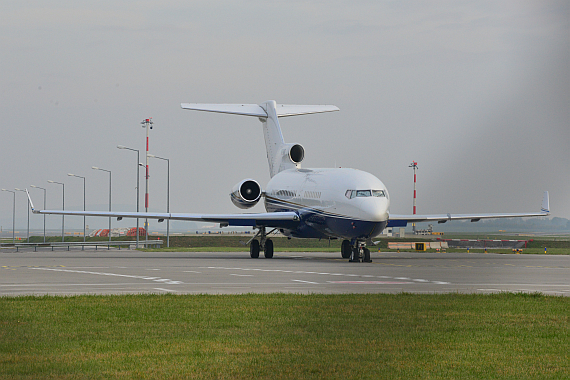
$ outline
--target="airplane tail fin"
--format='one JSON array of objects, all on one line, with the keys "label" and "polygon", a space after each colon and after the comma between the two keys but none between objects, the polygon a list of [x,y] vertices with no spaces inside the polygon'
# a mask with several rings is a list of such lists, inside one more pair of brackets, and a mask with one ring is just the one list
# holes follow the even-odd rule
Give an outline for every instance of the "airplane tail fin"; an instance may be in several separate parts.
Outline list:
[{"label": "airplane tail fin", "polygon": [[278,118],[283,117],[308,114],[338,111],[338,107],[330,105],[278,105],[273,99],[260,104],[203,104],[181,103],[182,109],[252,116],[258,117],[262,123],[263,127],[267,156],[271,177],[283,170],[296,167],[300,167],[300,163],[304,157],[304,150],[302,146],[298,144],[286,144],[283,138]]}]

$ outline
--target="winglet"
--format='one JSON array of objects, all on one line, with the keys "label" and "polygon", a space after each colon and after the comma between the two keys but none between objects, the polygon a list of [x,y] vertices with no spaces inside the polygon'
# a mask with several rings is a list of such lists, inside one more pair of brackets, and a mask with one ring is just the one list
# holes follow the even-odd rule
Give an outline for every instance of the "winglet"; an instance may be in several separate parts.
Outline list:
[{"label": "winglet", "polygon": [[31,199],[31,197],[27,188],[25,190],[27,194],[29,202],[29,203],[32,213],[38,213],[38,211],[34,209],[33,203]]},{"label": "winglet", "polygon": [[549,202],[549,192],[545,190],[542,203],[541,212],[546,213],[550,213]]}]

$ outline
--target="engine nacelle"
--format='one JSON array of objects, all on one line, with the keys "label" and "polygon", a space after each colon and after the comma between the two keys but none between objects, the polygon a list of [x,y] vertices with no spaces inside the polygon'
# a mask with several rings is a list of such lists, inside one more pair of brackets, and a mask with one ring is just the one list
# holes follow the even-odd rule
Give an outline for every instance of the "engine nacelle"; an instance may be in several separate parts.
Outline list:
[{"label": "engine nacelle", "polygon": [[275,165],[279,168],[278,172],[289,169],[296,168],[298,169],[301,168],[300,164],[304,157],[305,151],[302,145],[298,144],[284,144],[280,152],[277,156],[278,165]]},{"label": "engine nacelle", "polygon": [[298,164],[302,162],[304,158],[305,151],[302,145],[298,144],[287,144],[289,148],[288,152],[288,156],[292,163]]},{"label": "engine nacelle", "polygon": [[261,199],[262,191],[261,187],[257,181],[251,179],[247,179],[240,182],[233,187],[230,195],[232,203],[236,206],[242,209],[248,209],[256,205],[259,201]]}]

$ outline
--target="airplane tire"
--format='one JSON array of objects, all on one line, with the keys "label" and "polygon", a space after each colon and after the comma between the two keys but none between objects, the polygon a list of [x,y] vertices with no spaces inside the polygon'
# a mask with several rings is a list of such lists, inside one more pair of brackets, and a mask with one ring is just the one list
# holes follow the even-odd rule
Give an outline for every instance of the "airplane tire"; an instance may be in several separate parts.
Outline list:
[{"label": "airplane tire", "polygon": [[349,240],[343,240],[342,244],[341,245],[341,255],[343,259],[349,259],[351,255],[352,251],[352,248]]},{"label": "airplane tire", "polygon": [[260,245],[258,240],[254,239],[250,244],[250,257],[253,258],[257,258],[259,257],[260,249]]},{"label": "airplane tire", "polygon": [[271,258],[273,257],[274,249],[272,240],[268,239],[265,243],[264,254],[265,258]]},{"label": "airplane tire", "polygon": [[370,257],[370,250],[368,248],[364,248],[363,251],[364,255],[363,262],[372,262],[372,261]]},{"label": "airplane tire", "polygon": [[356,248],[352,248],[352,256],[349,260],[349,262],[360,262],[360,256],[359,249],[357,246]]}]

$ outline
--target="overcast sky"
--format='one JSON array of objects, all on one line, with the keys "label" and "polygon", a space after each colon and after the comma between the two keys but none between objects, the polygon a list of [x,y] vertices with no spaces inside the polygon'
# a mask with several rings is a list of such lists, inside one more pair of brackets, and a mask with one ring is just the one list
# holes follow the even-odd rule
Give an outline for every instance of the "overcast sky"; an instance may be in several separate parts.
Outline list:
[{"label": "overcast sky", "polygon": [[[83,209],[83,180],[66,176],[68,172],[86,177],[88,208],[106,209],[108,200],[109,174],[91,169],[95,165],[112,171],[113,210],[134,210],[136,199],[136,153],[115,148],[120,144],[145,151],[145,132],[139,122],[150,116],[155,121],[150,140],[151,153],[171,159],[171,212],[225,213],[237,212],[228,195],[233,185],[245,178],[257,179],[264,187],[269,178],[261,125],[255,118],[181,110],[180,102],[217,103],[260,103],[271,98],[282,104],[334,104],[341,112],[280,119],[285,141],[301,143],[307,150],[303,167],[351,167],[368,171],[382,180],[390,191],[392,213],[412,213],[413,171],[407,166],[414,160],[418,162],[418,213],[522,212],[539,210],[543,192],[550,189],[552,216],[570,218],[570,3],[566,1],[241,1],[2,1],[0,5],[0,82],[0,187],[9,189],[35,186],[47,187],[47,208],[61,208],[61,186],[48,183],[47,179],[65,183],[65,209]],[[150,207],[155,211],[166,210],[166,162],[152,160],[150,166]],[[3,191],[0,195],[0,225],[11,229],[12,194]],[[17,193],[17,228],[25,228],[25,194]],[[61,226],[61,217],[48,216],[48,228]],[[91,219],[91,228],[105,228],[107,219]],[[41,206],[43,193],[31,188],[33,199]],[[42,217],[32,216],[32,228],[40,228]],[[82,218],[68,218],[70,224],[82,225]],[[141,208],[145,194],[141,171]],[[113,225],[132,226],[135,221],[124,221]],[[251,210],[263,212],[260,204]]]}]

